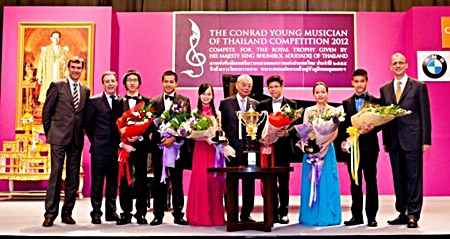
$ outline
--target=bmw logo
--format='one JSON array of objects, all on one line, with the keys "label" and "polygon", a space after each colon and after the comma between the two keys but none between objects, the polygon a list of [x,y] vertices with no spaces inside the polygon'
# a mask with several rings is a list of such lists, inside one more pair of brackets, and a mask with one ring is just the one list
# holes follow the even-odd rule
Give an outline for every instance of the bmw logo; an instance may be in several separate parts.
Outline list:
[{"label": "bmw logo", "polygon": [[435,79],[437,79],[441,77],[446,73],[447,69],[447,64],[445,59],[441,56],[437,54],[431,54],[424,59],[422,65],[422,69],[425,74],[429,77]]}]

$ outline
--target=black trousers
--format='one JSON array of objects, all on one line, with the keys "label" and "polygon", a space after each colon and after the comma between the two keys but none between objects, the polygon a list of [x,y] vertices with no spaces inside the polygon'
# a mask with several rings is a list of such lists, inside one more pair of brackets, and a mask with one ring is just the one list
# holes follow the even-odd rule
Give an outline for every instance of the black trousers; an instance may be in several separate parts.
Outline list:
[{"label": "black trousers", "polygon": [[[102,205],[103,193],[104,185],[105,187],[105,212],[107,216],[111,215],[117,211],[116,203],[118,184],[118,164],[117,155],[105,156],[107,155],[97,155],[93,154],[91,157],[91,187],[90,198],[92,209],[91,213],[91,217],[96,216],[102,216],[103,214],[101,209]],[[106,185],[104,183],[106,179]]]},{"label": "black trousers", "polygon": [[65,158],[66,160],[66,177],[64,182],[65,186],[64,192],[65,194],[64,199],[64,203],[61,210],[61,215],[71,215],[75,204],[77,192],[79,185],[79,178],[81,158],[82,147],[73,144],[66,146],[51,144],[51,171],[46,192],[45,205],[45,211],[44,216],[48,216],[54,218],[58,217],[62,179],[62,174]]},{"label": "black trousers", "polygon": [[[156,218],[162,219],[164,217],[165,207],[167,203],[167,190],[166,179],[161,182],[162,172],[162,150],[157,152],[153,152],[152,156],[154,179],[154,183],[152,189],[152,193],[154,202],[153,206],[155,219]],[[175,160],[175,168],[166,168],[166,174],[169,178],[171,184],[172,194],[172,201],[173,213],[174,217],[182,217],[183,215],[182,211],[184,206],[183,178],[183,169],[181,160]]]},{"label": "black trousers", "polygon": [[368,220],[375,220],[377,212],[379,208],[378,190],[377,181],[377,170],[378,150],[360,150],[360,162],[357,173],[358,177],[359,184],[357,186],[355,181],[351,175],[351,166],[350,162],[347,163],[347,167],[351,182],[351,189],[352,203],[351,210],[353,218],[363,219],[363,195],[362,182],[363,178],[362,175],[364,175],[364,179],[366,187],[366,205],[365,209]]},{"label": "black trousers", "polygon": [[136,210],[135,217],[145,217],[147,210],[147,200],[148,196],[147,183],[147,151],[138,149],[135,151],[130,153],[130,157],[128,159],[129,169],[132,177],[134,173],[134,182],[129,186],[126,175],[121,178],[119,189],[119,193],[120,205],[123,212],[124,216],[130,216],[133,208],[133,199],[136,198],[135,206]]}]

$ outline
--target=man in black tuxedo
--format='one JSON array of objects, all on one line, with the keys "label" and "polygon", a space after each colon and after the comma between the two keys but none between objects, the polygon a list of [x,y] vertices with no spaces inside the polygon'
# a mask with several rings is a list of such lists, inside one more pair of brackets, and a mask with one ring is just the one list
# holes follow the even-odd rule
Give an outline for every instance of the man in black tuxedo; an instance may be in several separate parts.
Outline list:
[{"label": "man in black tuxedo", "polygon": [[64,167],[64,161],[66,161],[65,193],[63,206],[61,210],[61,218],[63,223],[70,224],[77,224],[71,215],[76,201],[76,195],[79,185],[79,177],[82,151],[84,144],[84,139],[83,122],[86,103],[90,96],[90,89],[78,82],[85,66],[84,60],[76,57],[70,59],[68,63],[69,75],[67,79],[51,83],[47,92],[42,114],[42,120],[47,142],[51,145],[51,170],[46,193],[45,204],[45,211],[44,215],[45,219],[42,225],[45,227],[52,227],[55,219],[58,215],[62,180],[62,171]]},{"label": "man in black tuxedo", "polygon": [[[364,129],[359,129],[361,134],[359,138],[360,161],[357,173],[358,183],[353,179],[351,171],[351,162],[346,162],[351,182],[352,207],[351,205],[352,219],[343,223],[348,226],[363,224],[363,200],[362,177],[363,172],[366,188],[366,204],[365,209],[369,227],[377,227],[376,215],[379,208],[377,177],[377,163],[379,152],[379,146],[377,134],[378,130],[374,130],[374,126],[364,126]],[[345,121],[339,125],[339,144],[343,152],[347,152],[349,143],[347,140],[350,135],[346,132],[347,128],[352,126],[351,117],[359,112],[365,106],[369,104],[376,105],[380,105],[380,100],[374,96],[367,92],[368,74],[366,70],[362,69],[356,69],[352,75],[352,85],[355,91],[353,95],[342,102],[345,114]]]},{"label": "man in black tuxedo", "polygon": [[[245,127],[240,122],[236,114],[237,110],[243,112],[248,111],[252,106],[255,110],[260,102],[248,97],[252,90],[253,80],[248,74],[243,74],[238,77],[236,84],[237,94],[221,100],[219,107],[221,114],[222,129],[229,141],[229,145],[235,150],[236,157],[229,157],[229,161],[227,161],[227,166],[232,167],[238,167],[244,165],[247,160],[247,155],[243,154],[247,135]],[[255,221],[250,216],[254,206],[254,194],[255,178],[242,178],[242,185],[243,200],[240,218],[243,222]]]},{"label": "man in black tuxedo", "polygon": [[117,76],[115,72],[107,71],[102,75],[103,92],[90,98],[87,104],[85,122],[85,131],[91,143],[90,149],[91,157],[91,188],[90,197],[92,209],[91,214],[93,224],[101,224],[101,217],[103,213],[101,210],[103,195],[104,182],[106,178],[105,201],[105,217],[106,221],[116,221],[120,218],[117,214],[116,200],[118,184],[117,182],[118,172],[118,151],[120,140],[120,134],[115,122],[120,116],[120,112],[118,104],[118,96],[116,91],[118,86]]},{"label": "man in black tuxedo", "polygon": [[[134,180],[131,185],[128,183],[126,174],[120,179],[119,194],[120,205],[123,212],[120,219],[117,221],[117,225],[131,224],[133,204],[133,199],[136,198],[135,206],[136,212],[134,215],[138,224],[148,224],[146,219],[147,207],[147,161],[150,145],[150,131],[149,129],[141,135],[128,138],[126,143],[122,142],[118,145],[123,149],[130,153],[128,160],[129,171],[130,175],[134,175]],[[119,99],[119,105],[121,112],[125,112],[133,108],[138,104],[143,101],[146,105],[150,103],[150,99],[140,94],[138,90],[142,84],[142,80],[140,74],[134,70],[128,70],[123,77],[123,84],[127,91],[125,97]],[[127,169],[125,164],[123,170]]]},{"label": "man in black tuxedo", "polygon": [[[167,202],[167,186],[165,182],[161,183],[162,172],[163,168],[163,149],[160,148],[160,144],[164,147],[171,147],[175,141],[180,142],[184,140],[184,144],[180,150],[180,159],[175,160],[175,167],[166,167],[166,175],[168,175],[171,183],[173,212],[174,223],[181,225],[188,225],[188,222],[183,218],[184,214],[182,211],[184,206],[183,177],[183,162],[186,158],[185,154],[192,149],[184,149],[187,147],[186,140],[181,138],[172,136],[170,137],[161,137],[157,127],[158,126],[152,125],[151,149],[154,169],[154,184],[152,189],[152,193],[154,198],[154,218],[149,225],[154,226],[162,224],[165,211],[164,206]],[[187,113],[191,113],[190,99],[175,92],[178,84],[178,78],[176,73],[172,71],[165,71],[162,76],[162,85],[164,93],[161,94],[153,98],[151,102],[155,110],[156,117],[158,117],[166,110],[170,109],[174,103],[175,104],[181,101],[182,103],[182,107]]]},{"label": "man in black tuxedo", "polygon": [[[283,96],[284,81],[279,75],[273,75],[268,78],[266,82],[271,98],[261,101],[257,108],[258,113],[265,110],[269,113],[274,113],[279,112],[284,105],[288,104],[290,108],[296,110],[298,106],[296,102]],[[282,173],[275,176],[274,199],[274,222],[278,222],[282,224],[288,224],[289,222],[288,214],[289,198],[289,180],[290,172]],[[274,166],[278,166],[289,167],[291,158],[295,157],[293,137],[289,136],[285,130],[281,130],[276,135],[280,138],[273,145],[274,152],[270,156],[274,162]]]},{"label": "man in black tuxedo", "polygon": [[383,128],[383,142],[385,149],[389,154],[393,172],[394,186],[396,198],[395,208],[400,214],[396,219],[388,221],[389,225],[407,224],[408,228],[417,228],[423,204],[423,153],[429,150],[431,143],[431,125],[430,104],[428,94],[427,85],[415,79],[409,77],[406,73],[408,67],[408,63],[405,56],[400,53],[396,53],[392,55],[390,68],[394,75],[394,79],[383,85],[380,89],[380,98],[383,105],[395,104],[406,110],[413,112],[409,115],[397,118],[387,124]]}]

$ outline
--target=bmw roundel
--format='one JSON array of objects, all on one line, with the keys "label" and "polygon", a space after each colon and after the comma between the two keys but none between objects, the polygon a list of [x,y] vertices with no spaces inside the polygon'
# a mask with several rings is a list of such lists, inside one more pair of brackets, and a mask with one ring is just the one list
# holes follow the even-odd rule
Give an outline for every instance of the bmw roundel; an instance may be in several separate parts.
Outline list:
[{"label": "bmw roundel", "polygon": [[424,59],[422,65],[422,69],[425,74],[426,75],[431,78],[436,79],[443,77],[447,70],[447,63],[445,59],[441,56],[437,54],[431,54]]}]

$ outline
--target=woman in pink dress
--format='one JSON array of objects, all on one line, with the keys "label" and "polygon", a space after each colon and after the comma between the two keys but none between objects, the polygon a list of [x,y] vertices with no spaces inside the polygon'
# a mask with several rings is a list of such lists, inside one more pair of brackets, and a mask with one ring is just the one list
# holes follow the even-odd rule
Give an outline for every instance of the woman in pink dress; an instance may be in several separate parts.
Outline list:
[{"label": "woman in pink dress", "polygon": [[[216,145],[212,143],[211,139],[204,140],[196,140],[193,155],[192,169],[186,209],[186,218],[190,225],[195,226],[220,226],[226,224],[224,214],[224,206],[223,202],[225,186],[225,179],[223,174],[207,173],[207,167],[216,167]],[[199,86],[198,93],[199,97],[198,100],[197,109],[193,111],[203,116],[213,116],[216,120],[220,119],[220,112],[215,110],[214,101],[214,94],[213,87],[206,83]]]}]

